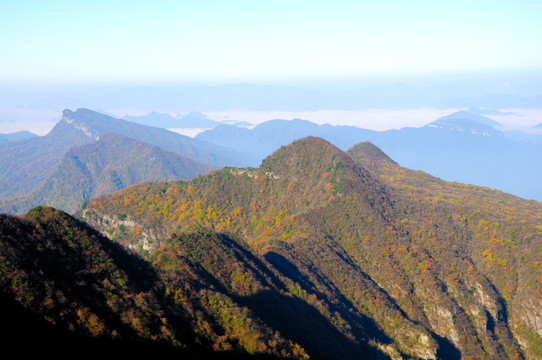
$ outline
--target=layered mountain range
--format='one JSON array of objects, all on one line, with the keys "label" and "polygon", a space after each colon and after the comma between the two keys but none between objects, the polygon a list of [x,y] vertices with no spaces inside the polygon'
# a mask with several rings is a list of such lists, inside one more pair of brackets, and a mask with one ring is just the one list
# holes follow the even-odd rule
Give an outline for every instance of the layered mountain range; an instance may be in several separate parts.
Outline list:
[{"label": "layered mountain range", "polygon": [[45,136],[35,137],[0,144],[0,213],[23,213],[38,205],[50,205],[73,213],[90,197],[119,189],[146,180],[189,179],[216,167],[235,164],[244,165],[243,158],[236,151],[185,136],[163,129],[139,124],[115,118],[85,109],[75,111],[65,110],[61,121]]},{"label": "layered mountain range", "polygon": [[[542,200],[542,194],[537,180],[542,174],[538,165],[542,152],[542,147],[533,136],[526,141],[513,140],[497,129],[501,125],[489,118],[469,112],[461,111],[439,119],[421,128],[406,128],[379,132],[350,126],[318,125],[305,120],[274,120],[263,123],[252,129],[223,124],[200,134],[194,139],[163,129],[115,118],[85,109],[74,111],[66,110],[62,119],[48,135],[0,144],[0,212],[24,214],[28,209],[41,204],[54,206],[72,213],[86,200],[95,195],[104,193],[85,189],[74,190],[74,185],[88,182],[88,173],[75,169],[93,165],[76,163],[67,155],[70,150],[92,142],[102,153],[109,150],[108,161],[115,159],[117,171],[122,164],[133,166],[138,162],[136,153],[121,147],[128,144],[115,138],[118,143],[97,141],[109,132],[184,156],[174,174],[169,170],[171,163],[156,165],[152,173],[140,171],[138,177],[130,177],[116,181],[117,187],[111,187],[109,178],[97,176],[92,186],[113,191],[140,181],[177,178],[186,180],[196,174],[180,171],[191,166],[183,163],[189,160],[200,162],[200,174],[211,167],[259,165],[263,159],[279,147],[306,136],[319,136],[345,150],[357,143],[368,140],[376,144],[403,166],[423,170],[447,180],[486,186],[505,191],[527,198]],[[187,122],[194,127],[198,121],[210,120],[201,114],[193,113],[181,119],[175,119],[167,114],[152,113],[136,121],[160,124],[164,122]],[[166,159],[160,156],[153,159],[155,163]],[[127,174],[132,170],[124,169],[119,172]],[[79,172],[79,179],[69,178]],[[75,191],[78,195],[69,195]]]},{"label": "layered mountain range", "polygon": [[403,128],[398,130],[376,131],[350,126],[319,125],[305,120],[273,120],[265,122],[251,129],[222,125],[198,134],[195,138],[256,155],[257,159],[249,165],[258,166],[260,161],[280,146],[305,136],[316,136],[326,139],[344,151],[362,141],[371,141],[404,167],[422,170],[446,180],[485,186],[504,191],[529,199],[542,200],[542,191],[537,181],[542,177],[542,167],[538,165],[542,156],[542,145],[536,141],[513,140],[499,130],[499,123],[487,117],[465,111],[461,111],[438,119],[420,128]]},{"label": "layered mountain range", "polygon": [[240,157],[235,151],[159,128],[139,124],[115,118],[86,109],[79,109],[74,112],[66,109],[63,113],[63,117],[47,135],[19,141],[0,144],[0,196],[7,196],[27,193],[38,188],[57,168],[62,161],[66,153],[73,147],[97,141],[103,135],[107,133],[115,133],[171,151],[179,153],[187,157],[215,166],[219,166],[237,164]]}]

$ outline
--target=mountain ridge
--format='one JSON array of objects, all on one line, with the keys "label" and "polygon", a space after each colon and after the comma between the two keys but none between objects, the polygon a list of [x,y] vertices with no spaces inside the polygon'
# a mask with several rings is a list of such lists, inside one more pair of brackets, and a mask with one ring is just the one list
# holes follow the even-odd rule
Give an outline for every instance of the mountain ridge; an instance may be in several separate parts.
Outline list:
[{"label": "mountain ridge", "polygon": [[160,128],[139,124],[120,119],[118,119],[86,109],[80,108],[74,112],[67,109],[63,111],[63,121],[69,124],[73,124],[90,137],[98,137],[100,134],[112,132],[133,138],[153,145],[160,146],[167,150],[181,153],[185,156],[209,163],[215,166],[232,165],[236,165],[236,160],[230,157],[228,149],[204,142]]},{"label": "mountain ridge", "polygon": [[174,117],[170,114],[154,111],[145,115],[139,116],[133,116],[127,115],[122,118],[126,120],[151,126],[165,128],[212,128],[222,123],[220,123],[211,119],[199,112],[191,112],[183,116]]},{"label": "mountain ridge", "polygon": [[103,134],[113,132],[142,142],[161,147],[166,150],[175,152],[190,158],[210,164],[215,167],[244,164],[247,157],[235,151],[184,136],[167,130],[133,123],[124,120],[118,119],[86,109],[79,109],[75,111],[65,109],[62,118],[47,135],[18,141],[0,144],[0,198],[28,194],[38,189],[57,169],[67,152],[73,147],[80,146],[98,140]]}]

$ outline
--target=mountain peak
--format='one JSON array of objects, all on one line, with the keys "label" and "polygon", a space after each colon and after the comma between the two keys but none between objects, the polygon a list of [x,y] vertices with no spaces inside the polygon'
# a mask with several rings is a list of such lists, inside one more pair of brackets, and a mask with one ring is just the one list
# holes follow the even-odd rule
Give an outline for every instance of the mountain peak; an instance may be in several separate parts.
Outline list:
[{"label": "mountain peak", "polygon": [[351,156],[355,160],[372,170],[380,168],[384,166],[400,166],[379,148],[375,145],[369,141],[365,141],[355,145],[347,151],[347,154]]},{"label": "mountain peak", "polygon": [[265,159],[259,169],[268,174],[272,174],[280,178],[289,179],[290,184],[298,184],[291,188],[305,188],[308,194],[313,193],[312,189],[329,186],[333,189],[332,194],[341,196],[354,193],[361,194],[368,199],[373,199],[379,196],[373,190],[377,188],[383,191],[381,184],[364,166],[355,162],[353,158],[329,142],[319,137],[308,136],[282,147]]},{"label": "mountain peak", "polygon": [[316,166],[321,165],[331,158],[340,157],[347,157],[341,150],[329,142],[321,138],[313,136],[307,136],[291,143],[280,148],[264,160],[262,164],[262,168],[267,168],[278,171],[294,167],[298,167],[302,165],[305,167],[312,164]]},{"label": "mountain peak", "polygon": [[63,110],[62,115],[63,113],[63,119],[82,121],[90,121],[94,120],[94,121],[98,118],[109,119],[113,119],[109,116],[89,109],[83,108],[78,108],[75,112],[68,109]]},{"label": "mountain peak", "polygon": [[109,123],[114,119],[106,115],[101,114],[88,109],[80,108],[74,112],[66,108],[63,112],[63,116],[61,122],[63,122],[70,125],[74,128],[81,131],[88,137],[94,140],[98,140],[100,138],[101,132],[96,126],[97,123],[105,120]]},{"label": "mountain peak", "polygon": [[444,129],[459,132],[465,132],[477,135],[490,136],[499,135],[502,133],[494,128],[498,126],[501,126],[501,124],[489,118],[468,112],[469,111],[460,111],[440,118],[427,125],[426,127]]},{"label": "mountain peak", "polygon": [[458,111],[448,115],[442,117],[434,121],[433,123],[447,121],[455,120],[459,120],[465,122],[469,121],[470,122],[474,122],[482,124],[487,126],[494,127],[498,127],[503,125],[488,117],[477,114],[467,111]]}]

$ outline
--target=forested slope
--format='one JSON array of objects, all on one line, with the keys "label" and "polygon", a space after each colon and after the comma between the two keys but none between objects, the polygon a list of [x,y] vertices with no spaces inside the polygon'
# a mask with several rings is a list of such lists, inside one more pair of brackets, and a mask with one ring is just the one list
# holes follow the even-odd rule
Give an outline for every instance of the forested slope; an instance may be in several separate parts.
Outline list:
[{"label": "forested slope", "polygon": [[60,211],[46,207],[39,207],[32,210],[23,218],[0,216],[0,289],[4,352],[14,351],[19,355],[93,358],[152,358],[177,357],[194,359],[221,358],[301,358],[305,356],[303,349],[271,329],[248,307],[233,299],[217,280],[212,281],[205,269],[205,264],[198,262],[192,252],[194,243],[214,248],[228,266],[237,266],[238,261],[245,261],[254,277],[250,282],[252,286],[267,287],[270,293],[277,292],[276,275],[265,268],[260,259],[250,255],[226,238],[202,233],[174,239],[159,252],[151,264],[101,236],[85,224]]}]

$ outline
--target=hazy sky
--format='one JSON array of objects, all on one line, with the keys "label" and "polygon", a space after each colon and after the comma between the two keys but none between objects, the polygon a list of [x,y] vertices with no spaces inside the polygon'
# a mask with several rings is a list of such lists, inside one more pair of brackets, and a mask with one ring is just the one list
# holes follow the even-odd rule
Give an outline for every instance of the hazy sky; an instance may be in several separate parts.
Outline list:
[{"label": "hazy sky", "polygon": [[104,83],[155,84],[162,82],[233,81],[248,81],[256,79],[321,76],[473,71],[484,70],[526,70],[542,67],[542,0],[501,0],[406,1],[402,0],[264,1],[226,1],[222,0],[176,1],[75,1],[19,1],[0,1],[0,82],[6,84],[43,82],[48,83]]}]

